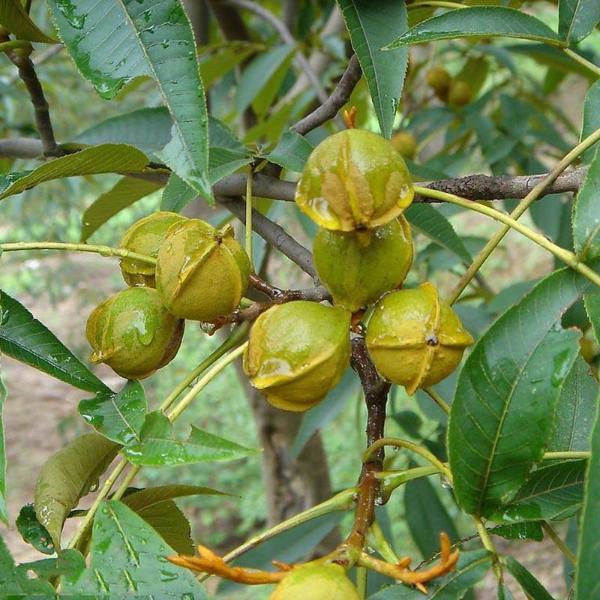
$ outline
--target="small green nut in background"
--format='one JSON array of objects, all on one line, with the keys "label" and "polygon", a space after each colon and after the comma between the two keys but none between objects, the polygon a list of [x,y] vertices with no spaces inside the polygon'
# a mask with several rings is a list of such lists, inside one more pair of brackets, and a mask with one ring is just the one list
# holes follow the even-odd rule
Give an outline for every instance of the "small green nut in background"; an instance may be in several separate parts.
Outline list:
[{"label": "small green nut in background", "polygon": [[105,363],[121,376],[128,379],[143,379],[172,360],[178,351],[184,331],[184,322],[171,315],[162,304],[155,289],[139,287],[126,289],[111,296],[94,309],[87,320],[86,336],[93,350],[90,359],[92,363]]},{"label": "small green nut in background", "polygon": [[463,107],[471,102],[473,95],[471,86],[467,82],[459,80],[454,80],[451,85],[448,94],[448,104],[455,107]]},{"label": "small green nut in background", "polygon": [[426,81],[430,88],[432,88],[435,93],[440,99],[445,100],[446,98],[451,84],[452,78],[448,71],[443,67],[438,65],[429,70],[426,75]]},{"label": "small green nut in background", "polygon": [[351,231],[376,227],[385,224],[403,212],[411,203],[414,195],[413,184],[404,161],[389,140],[367,130],[349,129],[332,135],[318,145],[309,156],[298,184],[295,198],[298,205],[313,221],[323,228],[336,231]]},{"label": "small green nut in background", "polygon": [[412,264],[413,250],[410,226],[404,217],[401,215],[385,225],[365,232],[335,232],[320,228],[314,238],[313,253],[315,265],[319,278],[331,294],[335,304],[354,312],[376,301],[383,293],[401,286]]},{"label": "small green nut in background", "polygon": [[264,393],[269,403],[278,408],[298,412],[306,411],[323,399],[329,390],[335,386],[348,366],[350,357],[350,313],[340,308],[326,306],[306,301],[296,301],[273,306],[258,317],[254,323],[250,332],[248,345],[244,357],[244,369],[252,385]]},{"label": "small green nut in background", "polygon": [[353,583],[347,576],[343,567],[337,564],[330,563],[324,564],[314,563],[294,567],[277,586],[271,595],[269,600],[359,600],[359,595]]},{"label": "small green nut in background", "polygon": [[219,231],[200,219],[187,219],[174,225],[170,228],[158,252],[156,272],[157,289],[163,302],[170,312],[177,317],[205,322],[212,322],[231,313],[239,304],[247,288],[251,266],[245,251],[234,238],[232,228],[228,225]]},{"label": "small green nut in background", "polygon": [[[132,252],[157,258],[159,248],[164,239],[168,229],[175,223],[185,220],[185,217],[176,213],[160,211],[152,214],[132,224],[125,233],[120,243],[120,247]],[[155,276],[155,266],[128,258],[123,258],[120,264],[123,278],[130,287],[139,286],[156,287]]]},{"label": "small green nut in background", "polygon": [[431,283],[424,283],[419,288],[397,291],[384,296],[376,306],[367,327],[366,340],[367,348],[375,366],[381,375],[391,382],[405,387],[408,394],[412,395],[417,389],[434,385],[448,376],[461,361],[465,348],[473,343],[473,338],[463,327],[458,317],[447,303],[440,300],[437,290]]},{"label": "small green nut in background", "polygon": [[413,159],[415,158],[418,148],[417,141],[414,135],[408,131],[398,131],[392,136],[391,141],[396,151],[401,154],[404,158]]}]

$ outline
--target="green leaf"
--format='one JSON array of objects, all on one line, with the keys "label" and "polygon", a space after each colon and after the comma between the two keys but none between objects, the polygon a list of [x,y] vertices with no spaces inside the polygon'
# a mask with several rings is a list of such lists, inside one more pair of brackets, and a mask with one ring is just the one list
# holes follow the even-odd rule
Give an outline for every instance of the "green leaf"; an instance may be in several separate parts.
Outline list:
[{"label": "green leaf", "polygon": [[[583,114],[581,134],[580,139],[584,139],[600,128],[600,81],[596,81],[588,90],[585,97],[583,109]],[[586,163],[591,162],[595,155],[598,147],[595,145],[586,150],[582,155]]]},{"label": "green leaf", "polygon": [[23,572],[26,577],[28,571],[31,571],[40,577],[47,580],[63,576],[70,577],[77,577],[82,573],[86,566],[85,559],[81,553],[74,549],[66,549],[59,554],[56,558],[44,559],[21,564],[17,568],[17,572]]},{"label": "green leaf", "polygon": [[561,330],[559,325],[561,316],[591,285],[581,276],[565,268],[545,278],[525,298],[502,315],[477,342],[460,372],[450,415],[448,435],[449,460],[454,479],[455,496],[461,508],[470,514],[485,515],[509,501],[525,481],[534,464],[541,459],[546,441],[551,434],[555,405],[562,385],[578,352],[577,335],[574,331]]},{"label": "green leaf", "polygon": [[538,580],[522,565],[510,556],[507,556],[502,559],[508,570],[518,582],[529,599],[533,600],[553,600],[553,598]]},{"label": "green leaf", "polygon": [[164,186],[162,183],[129,177],[124,177],[115,184],[111,189],[100,196],[85,210],[82,216],[81,242],[86,242],[93,233],[117,213]]},{"label": "green leaf", "polygon": [[584,305],[597,341],[600,343],[600,294],[584,294]]},{"label": "green leaf", "polygon": [[48,582],[34,579],[29,579],[26,572],[17,568],[13,559],[2,537],[0,535],[0,572],[3,596],[10,599],[14,598],[35,597],[34,594],[39,594],[43,598],[53,598],[55,595],[55,590]]},{"label": "green leaf", "polygon": [[459,538],[455,526],[446,509],[440,500],[434,487],[427,478],[423,478],[407,482],[405,486],[404,501],[406,519],[412,538],[419,549],[424,559],[429,559],[439,552],[439,536],[442,531],[448,534],[454,544]]},{"label": "green leaf", "polygon": [[29,365],[77,388],[93,392],[110,392],[108,388],[40,322],[34,318],[30,312],[17,301],[4,292],[0,292],[0,296],[2,303],[2,314],[0,330],[0,351],[5,354],[19,361]]},{"label": "green leaf", "polygon": [[527,540],[542,541],[544,536],[542,527],[540,523],[536,521],[525,521],[527,522],[522,522],[494,527],[490,532],[494,534],[510,540]]},{"label": "green leaf", "polygon": [[200,495],[227,495],[222,492],[206,487],[193,485],[179,484],[168,485],[146,488],[134,491],[125,496],[121,501],[133,510],[139,513],[145,509],[172,499]]},{"label": "green leaf", "polygon": [[265,156],[268,160],[277,164],[286,169],[298,172],[302,172],[305,164],[314,147],[305,137],[293,131],[286,131],[283,135],[275,148],[270,153]]},{"label": "green leaf", "polygon": [[490,516],[491,520],[510,523],[523,521],[563,519],[575,513],[580,508],[583,497],[583,486],[585,474],[585,460],[567,461],[548,465],[534,471],[528,480],[511,502]]},{"label": "green leaf", "polygon": [[589,35],[600,20],[600,4],[595,0],[560,0],[559,5],[559,33],[564,40],[569,44],[576,44]]},{"label": "green leaf", "polygon": [[148,159],[142,152],[131,146],[120,144],[105,144],[92,147],[43,163],[32,171],[22,174],[1,191],[0,200],[12,195],[17,194],[45,182],[60,178],[85,175],[112,173],[142,172],[148,163]]},{"label": "green leaf", "polygon": [[572,73],[576,73],[595,82],[595,78],[588,68],[582,65],[558,48],[544,44],[530,43],[518,43],[508,45],[504,48],[512,52],[527,56],[539,64],[568,74]]},{"label": "green leaf", "polygon": [[584,500],[579,537],[575,583],[575,597],[581,600],[588,598],[597,598],[600,593],[600,581],[598,574],[600,567],[600,537],[598,533],[600,529],[600,410],[596,417],[592,436],[591,449],[591,457],[587,468]]},{"label": "green leaf", "polygon": [[590,447],[590,440],[596,412],[598,389],[598,383],[590,374],[590,367],[581,356],[578,356],[572,366],[561,388],[555,415],[554,430],[551,438],[546,447],[546,451],[588,451]]},{"label": "green leaf", "polygon": [[58,41],[43,33],[31,19],[22,4],[21,0],[3,0],[0,3],[0,24],[18,39],[34,42],[48,43],[52,44]]},{"label": "green leaf", "polygon": [[421,233],[429,238],[437,244],[459,257],[462,261],[471,264],[472,258],[461,239],[456,233],[451,223],[440,212],[430,205],[423,203],[413,204],[403,213],[415,230]]},{"label": "green leaf", "polygon": [[41,553],[50,555],[55,553],[56,550],[49,533],[43,525],[38,520],[34,509],[33,504],[27,504],[21,508],[19,515],[16,520],[16,526],[24,541],[32,546]]},{"label": "green leaf", "polygon": [[48,531],[56,548],[60,549],[60,538],[64,522],[70,511],[76,507],[79,500],[88,493],[93,486],[97,485],[99,478],[117,454],[120,446],[96,433],[89,433],[78,437],[46,461],[42,468],[36,484],[34,503],[35,511],[39,521]]},{"label": "green leaf", "polygon": [[338,384],[327,394],[326,398],[304,414],[292,446],[289,453],[295,458],[299,455],[307,443],[317,431],[321,430],[332,421],[336,418],[336,417],[346,405],[349,399],[355,397],[360,389],[358,380],[352,371],[348,369]]},{"label": "green leaf", "polygon": [[237,85],[236,100],[236,111],[239,115],[251,104],[257,113],[262,114],[270,104],[278,91],[284,76],[289,66],[295,51],[293,46],[286,44],[281,44],[255,57],[245,69]]},{"label": "green leaf", "polygon": [[208,178],[208,126],[204,89],[200,78],[192,29],[180,2],[176,0],[165,0],[159,3],[149,0],[117,0],[102,2],[95,0],[48,0],[61,38],[82,74],[93,84],[100,95],[108,99],[113,98],[124,85],[140,76],[151,76],[156,82],[163,100],[173,120],[170,140],[158,155],[169,167],[210,202],[212,193]]},{"label": "green leaf", "polygon": [[168,182],[163,191],[160,209],[164,211],[176,212],[178,213],[182,211],[184,207],[196,197],[196,192],[191,188],[181,179],[176,174],[171,174]]},{"label": "green leaf", "polygon": [[[8,526],[8,517],[6,497],[7,490],[6,473],[6,453],[4,433],[3,409],[7,394],[6,388],[2,380],[0,370],[0,520]],[[0,305],[0,324],[3,322],[2,316],[4,309],[3,305]],[[0,334],[2,336],[3,325],[0,325]],[[4,294],[1,293],[0,299],[4,299]],[[0,350],[3,348],[0,344]]]},{"label": "green leaf", "polygon": [[95,398],[83,400],[79,403],[78,410],[83,419],[88,423],[99,433],[105,437],[119,444],[125,445],[135,442],[140,442],[140,433],[148,408],[144,390],[140,383],[132,380],[127,382],[123,388],[118,393],[98,394]]},{"label": "green leaf", "polygon": [[577,195],[573,213],[573,237],[575,250],[580,258],[585,261],[600,257],[600,150],[597,151],[590,165],[584,181]]},{"label": "green leaf", "polygon": [[136,443],[125,448],[125,453],[128,459],[134,464],[146,466],[175,466],[201,462],[234,460],[254,454],[256,450],[246,448],[235,443],[211,434],[192,425],[190,434],[186,442],[172,439],[172,425],[165,415],[159,412],[148,413],[141,434],[142,443]]},{"label": "green leaf", "polygon": [[144,108],[109,118],[94,125],[79,134],[73,141],[79,143],[90,145],[96,145],[108,143],[114,143],[127,144],[135,147],[147,154],[153,154],[158,152],[168,144],[171,139],[171,133],[173,121],[168,110],[164,107],[155,107],[151,108]]},{"label": "green leaf", "polygon": [[91,596],[97,598],[155,597],[164,600],[179,600],[184,599],[207,600],[208,596],[190,571],[174,565],[165,560],[166,556],[173,555],[174,551],[153,528],[129,508],[119,501],[105,501],[101,505],[94,522],[92,538],[90,567],[77,578],[63,578],[61,591],[66,596]]},{"label": "green leaf", "polygon": [[382,47],[391,42],[397,34],[405,32],[407,28],[407,13],[404,0],[380,0],[374,3],[369,0],[338,0],[350,36],[351,42],[365,76],[382,135],[389,139],[392,133],[395,116],[403,86],[408,57],[408,49],[400,48],[388,53],[382,52]]},{"label": "green leaf", "polygon": [[243,41],[228,41],[226,45],[221,44],[217,47],[207,47],[199,48],[199,67],[202,80],[206,88],[229,72],[237,65],[244,61],[248,56],[261,49],[261,45],[253,44]]},{"label": "green leaf", "polygon": [[530,15],[514,9],[495,6],[497,7],[476,7],[452,10],[420,23],[406,32],[389,45],[386,49],[394,49],[404,45],[425,43],[440,40],[467,37],[512,37],[540,41],[554,45],[561,45],[561,41],[557,34],[541,21]]},{"label": "green leaf", "polygon": [[427,599],[448,600],[459,600],[464,597],[465,593],[476,585],[485,575],[492,565],[492,555],[485,550],[461,552],[456,568],[452,572],[440,579],[433,580],[432,585],[428,585],[429,593],[425,596],[417,590],[404,585],[396,585],[390,586],[372,596],[368,600],[423,600]]}]

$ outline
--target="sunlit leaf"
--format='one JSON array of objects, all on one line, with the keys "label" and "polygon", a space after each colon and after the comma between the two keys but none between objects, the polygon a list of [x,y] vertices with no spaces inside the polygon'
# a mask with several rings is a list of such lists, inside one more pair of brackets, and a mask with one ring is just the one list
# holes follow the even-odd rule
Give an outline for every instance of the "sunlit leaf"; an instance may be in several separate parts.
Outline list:
[{"label": "sunlit leaf", "polygon": [[284,133],[277,145],[265,158],[289,170],[301,173],[307,160],[314,147],[305,137],[293,131],[289,131]]},{"label": "sunlit leaf", "polygon": [[513,37],[541,41],[559,46],[561,42],[557,34],[541,21],[530,15],[515,9],[495,6],[496,7],[476,7],[452,10],[422,22],[410,29],[399,37],[387,47],[391,49],[400,47],[404,45],[425,43],[439,40],[466,37]]},{"label": "sunlit leaf", "polygon": [[66,577],[62,579],[61,593],[68,597],[80,597],[85,596],[109,598],[152,597],[168,600],[180,600],[185,599],[204,600],[209,597],[190,571],[174,565],[165,560],[166,556],[174,555],[174,551],[145,520],[119,501],[105,501],[101,505],[95,518],[92,537],[90,566],[77,577]]},{"label": "sunlit leaf", "polygon": [[525,298],[502,315],[479,340],[468,357],[459,375],[449,423],[448,440],[450,466],[454,477],[455,495],[460,506],[469,513],[483,516],[509,502],[526,480],[533,466],[541,459],[546,441],[552,432],[553,416],[560,389],[578,352],[577,332],[560,329],[560,317],[591,285],[581,276],[565,269],[552,274],[536,286]]},{"label": "sunlit leaf", "polygon": [[3,538],[0,535],[0,574],[2,586],[2,594],[7,598],[52,598],[55,594],[54,588],[46,581],[35,579],[29,579],[26,572],[17,568]]},{"label": "sunlit leaf", "polygon": [[4,292],[1,292],[2,314],[0,332],[0,351],[5,354],[19,361],[29,365],[73,386],[90,392],[106,392],[110,391],[101,381],[40,322],[34,318],[30,312],[17,301]]},{"label": "sunlit leaf", "polygon": [[22,4],[21,0],[3,0],[0,3],[0,24],[18,39],[52,44],[58,41],[43,33],[31,19]]},{"label": "sunlit leaf", "polygon": [[117,443],[124,445],[140,441],[140,433],[148,408],[143,388],[138,381],[128,381],[118,393],[98,394],[95,398],[83,400],[79,403],[78,410],[83,419],[88,423],[99,433],[105,437]]},{"label": "sunlit leaf", "polygon": [[596,0],[560,0],[559,5],[559,33],[564,40],[570,44],[579,42],[590,34],[594,28],[600,21],[600,3]]},{"label": "sunlit leaf", "polygon": [[102,2],[95,0],[48,0],[60,36],[80,71],[104,98],[113,98],[125,84],[141,76],[149,76],[156,81],[162,98],[172,118],[173,123],[170,140],[159,153],[162,160],[176,173],[206,199],[212,200],[212,193],[208,179],[208,120],[203,86],[200,78],[195,45],[191,26],[179,0],[166,0],[158,3],[153,0],[113,0]]},{"label": "sunlit leaf", "polygon": [[0,192],[0,200],[12,195],[17,194],[45,182],[61,178],[85,175],[113,173],[142,172],[148,163],[148,158],[143,153],[134,147],[122,144],[105,144],[88,148],[80,151],[45,162],[30,172],[23,173]]},{"label": "sunlit leaf", "polygon": [[408,53],[406,49],[400,48],[390,52],[380,50],[398,35],[407,30],[407,13],[404,0],[381,0],[374,2],[367,0],[338,0],[350,36],[351,42],[367,82],[382,135],[390,139],[406,71]]},{"label": "sunlit leaf", "polygon": [[99,478],[117,454],[120,446],[96,433],[89,433],[78,437],[47,460],[42,468],[36,484],[34,504],[37,519],[48,531],[56,549],[61,548],[60,539],[64,522],[70,511],[77,506],[78,501],[96,485]]}]

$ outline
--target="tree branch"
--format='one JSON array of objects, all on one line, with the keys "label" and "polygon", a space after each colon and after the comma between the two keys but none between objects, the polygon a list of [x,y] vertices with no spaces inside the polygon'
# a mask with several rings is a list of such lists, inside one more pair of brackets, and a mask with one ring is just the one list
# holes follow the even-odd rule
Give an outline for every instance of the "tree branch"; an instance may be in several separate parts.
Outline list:
[{"label": "tree branch", "polygon": [[335,117],[342,106],[347,102],[362,74],[361,68],[357,58],[354,54],[351,58],[345,71],[330,97],[311,113],[290,128],[298,133],[304,135],[322,124],[328,120]]},{"label": "tree branch", "polygon": [[[253,210],[252,223],[254,231],[269,243],[280,251],[296,264],[304,271],[311,276],[318,286],[318,278],[315,270],[311,253],[300,244],[281,227],[266,217],[256,210]],[[245,204],[240,197],[225,197],[217,196],[217,201],[241,221],[245,222]]]},{"label": "tree branch", "polygon": [[49,106],[46,100],[42,87],[35,71],[34,65],[29,56],[25,56],[12,52],[7,55],[18,70],[19,76],[25,85],[29,94],[34,110],[36,125],[40,138],[44,156],[58,156],[61,152],[55,139],[49,112]]}]

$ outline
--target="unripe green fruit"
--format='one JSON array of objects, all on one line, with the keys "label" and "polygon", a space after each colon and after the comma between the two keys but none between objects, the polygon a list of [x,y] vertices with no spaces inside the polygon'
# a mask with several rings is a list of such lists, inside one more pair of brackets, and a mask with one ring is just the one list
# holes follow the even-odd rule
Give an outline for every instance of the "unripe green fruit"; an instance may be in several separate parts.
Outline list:
[{"label": "unripe green fruit", "polygon": [[459,364],[466,347],[473,343],[473,338],[463,327],[458,317],[447,303],[439,299],[438,291],[431,283],[424,283],[418,289],[403,290],[386,295],[376,306],[367,328],[366,339],[367,348],[375,366],[381,375],[391,382],[405,386],[407,393],[411,395],[419,388],[428,387],[446,378]]},{"label": "unripe green fruit", "polygon": [[426,82],[434,91],[438,97],[444,97],[447,93],[450,87],[452,77],[444,67],[439,66],[435,66],[429,70],[426,75]]},{"label": "unripe green fruit", "polygon": [[448,104],[457,107],[461,107],[470,103],[472,99],[472,90],[469,84],[464,81],[457,80],[459,81],[453,81],[448,92]]},{"label": "unripe green fruit", "polygon": [[[120,244],[121,247],[132,252],[157,258],[159,248],[165,237],[168,229],[175,223],[185,220],[183,216],[176,213],[160,211],[152,214],[132,224],[124,234]],[[123,278],[129,286],[139,286],[156,287],[155,274],[155,266],[128,258],[123,258],[120,264]]]},{"label": "unripe green fruit", "polygon": [[414,194],[412,182],[404,161],[389,140],[366,130],[348,129],[328,137],[316,147],[308,158],[296,191],[296,201],[301,210],[320,226],[326,229],[338,231],[350,231],[381,226],[400,214],[412,201]]},{"label": "unripe green fruit", "polygon": [[348,366],[351,351],[349,331],[351,314],[340,308],[330,307],[307,301],[295,301],[272,307],[258,317],[254,323],[250,332],[248,345],[244,357],[244,369],[252,385],[264,393],[269,403],[278,408],[298,412],[306,411],[323,399],[329,390],[335,386]]},{"label": "unripe green fruit", "polygon": [[314,240],[313,256],[318,276],[331,294],[335,304],[353,312],[374,302],[384,293],[399,286],[404,280],[411,266],[413,255],[413,250],[410,226],[402,215],[387,224],[365,232],[334,232],[320,228]]},{"label": "unripe green fruit", "polygon": [[270,596],[270,600],[359,600],[359,596],[355,587],[348,577],[343,567],[332,563],[326,564],[309,564],[296,567],[285,576]]},{"label": "unripe green fruit", "polygon": [[239,304],[247,288],[250,271],[250,262],[244,250],[233,236],[233,230],[229,225],[219,231],[207,223],[198,219],[187,219],[174,225],[169,230],[159,250],[156,271],[157,289],[164,304],[172,314],[180,318],[209,322],[230,314]]},{"label": "unripe green fruit", "polygon": [[86,336],[93,349],[90,359],[92,363],[106,363],[118,374],[128,379],[143,379],[172,360],[179,348],[184,330],[184,322],[171,315],[162,304],[155,289],[139,287],[126,289],[110,297],[93,310],[88,319],[86,329]]},{"label": "unripe green fruit", "polygon": [[395,150],[401,154],[405,158],[414,159],[418,147],[416,139],[413,134],[407,131],[399,131],[393,135],[391,140]]}]

